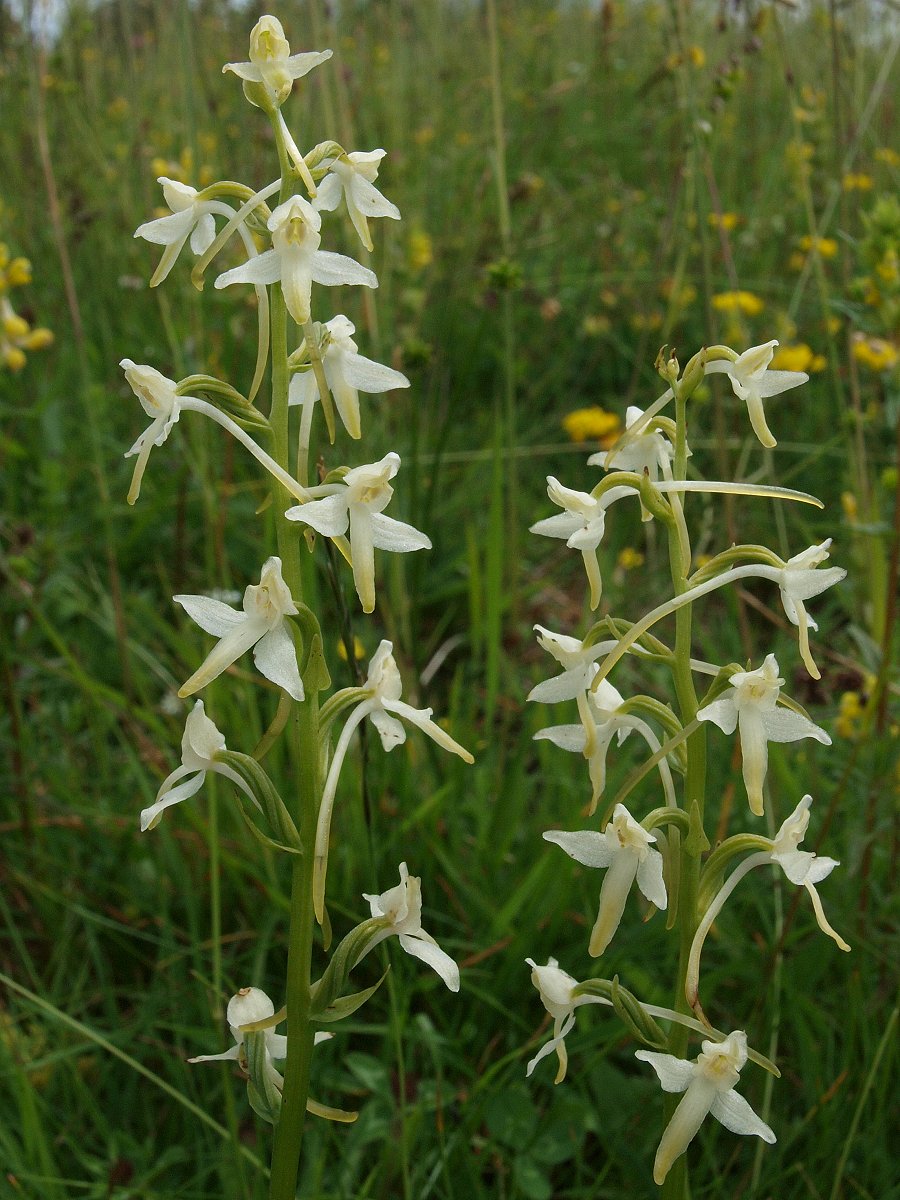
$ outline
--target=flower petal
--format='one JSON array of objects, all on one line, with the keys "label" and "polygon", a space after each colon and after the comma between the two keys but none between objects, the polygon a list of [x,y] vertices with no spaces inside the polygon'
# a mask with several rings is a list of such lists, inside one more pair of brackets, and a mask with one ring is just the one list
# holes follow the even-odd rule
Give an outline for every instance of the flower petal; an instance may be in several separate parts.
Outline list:
[{"label": "flower petal", "polygon": [[261,674],[285,690],[294,699],[301,702],[304,698],[304,689],[299,670],[294,642],[286,622],[283,620],[277,624],[257,642],[253,653],[254,663]]},{"label": "flower petal", "polygon": [[719,1092],[712,1101],[709,1111],[725,1128],[734,1133],[742,1135],[757,1135],[770,1144],[776,1143],[776,1136],[769,1126],[758,1117],[744,1097],[733,1089],[723,1092]]},{"label": "flower petal", "polygon": [[282,266],[281,257],[275,250],[269,250],[249,260],[245,263],[218,276],[213,286],[220,290],[235,283],[246,283],[266,285],[274,283],[281,279]]},{"label": "flower petal", "polygon": [[385,392],[390,390],[410,387],[410,381],[401,372],[358,354],[346,353],[342,355],[341,368],[343,376],[349,385],[361,391],[373,394]]},{"label": "flower petal", "polygon": [[377,277],[372,271],[347,256],[327,251],[316,251],[312,257],[311,270],[312,281],[323,285],[334,286],[346,284],[351,285],[361,285],[373,288],[379,287]]},{"label": "flower petal", "polygon": [[186,613],[207,633],[217,637],[222,637],[246,619],[246,614],[218,600],[203,595],[177,595],[173,597],[174,602],[182,606]]},{"label": "flower petal", "polygon": [[432,542],[425,534],[408,524],[386,516],[382,513],[372,513],[371,518],[371,525],[373,544],[376,548],[398,553],[406,553],[422,549],[432,549]]},{"label": "flower petal", "polygon": [[694,1064],[669,1054],[644,1050],[640,1050],[635,1053],[635,1057],[650,1064],[656,1072],[664,1091],[671,1093],[685,1092],[690,1083],[695,1071]]},{"label": "flower petal", "polygon": [[422,935],[418,936],[400,934],[399,939],[401,947],[408,953],[424,962],[437,973],[452,992],[458,992],[460,987],[460,974],[458,965],[433,941],[425,940]]},{"label": "flower petal", "polygon": [[305,523],[323,535],[332,538],[345,534],[349,526],[349,507],[345,492],[343,491],[334,495],[292,507],[286,511],[285,516],[290,520]]},{"label": "flower petal", "polygon": [[605,834],[587,830],[574,832],[547,831],[542,834],[544,840],[559,845],[573,860],[593,868],[605,868],[609,866],[615,853]]}]

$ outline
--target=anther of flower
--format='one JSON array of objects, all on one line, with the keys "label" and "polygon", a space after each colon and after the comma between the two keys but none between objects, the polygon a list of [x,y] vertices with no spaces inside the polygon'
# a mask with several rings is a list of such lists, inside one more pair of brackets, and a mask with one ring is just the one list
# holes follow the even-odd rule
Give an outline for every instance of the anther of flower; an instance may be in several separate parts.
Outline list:
[{"label": "anther of flower", "polygon": [[315,201],[315,208],[326,211],[335,211],[343,197],[352,223],[366,249],[372,251],[373,245],[367,219],[385,217],[401,220],[399,209],[385,197],[374,185],[380,162],[387,152],[381,148],[370,152],[354,152],[323,162],[329,173],[320,181]]},{"label": "anther of flower", "polygon": [[199,398],[177,393],[178,384],[149,365],[140,365],[127,358],[120,360],[127,381],[152,422],[126,453],[125,458],[138,455],[127,498],[129,504],[134,504],[139,497],[142,482],[152,448],[166,442],[173,425],[179,420],[182,411],[193,411],[205,415],[220,425],[245,447],[288,492],[299,499],[307,498],[311,493],[299,484],[282,468],[233,420],[213,405]]},{"label": "anther of flower", "polygon": [[164,810],[194,795],[203,785],[207,772],[213,771],[222,775],[257,803],[244,781],[229,767],[215,761],[215,755],[226,749],[225,738],[205,712],[203,701],[197,700],[186,721],[182,741],[182,765],[167,776],[159,788],[155,802],[140,813],[141,831],[154,828],[160,821]]},{"label": "anther of flower", "polygon": [[768,370],[769,365],[779,341],[773,340],[761,345],[749,348],[732,361],[720,359],[705,363],[705,374],[727,373],[735,394],[747,404],[748,414],[755,434],[764,447],[772,448],[777,444],[766,422],[762,399],[780,394],[808,381],[809,377],[805,372],[796,371]]},{"label": "anther of flower", "polygon": [[711,902],[696,931],[690,950],[685,982],[685,996],[692,1008],[698,1008],[699,976],[701,955],[706,936],[727,900],[741,880],[754,868],[771,864],[781,867],[790,882],[805,887],[810,895],[819,928],[836,943],[841,950],[849,951],[850,947],[828,922],[816,886],[829,875],[840,862],[798,848],[808,829],[812,799],[808,793],[801,800],[793,812],[783,823],[774,839],[760,839],[769,843],[769,849],[750,855],[732,872]]},{"label": "anther of flower", "polygon": [[305,523],[324,536],[335,538],[343,537],[349,530],[354,582],[363,610],[368,613],[374,611],[375,597],[374,552],[376,548],[398,553],[404,553],[431,548],[431,541],[425,534],[408,524],[385,516],[383,511],[394,493],[390,483],[400,468],[400,457],[392,451],[378,462],[364,465],[349,470],[330,496],[292,507],[284,515],[290,520]]},{"label": "anther of flower", "polygon": [[314,901],[317,918],[321,922],[324,915],[325,882],[332,810],[341,768],[354,731],[367,716],[376,728],[386,753],[406,741],[406,730],[398,717],[417,727],[440,746],[471,764],[474,760],[471,754],[432,720],[432,709],[416,709],[401,700],[402,682],[393,654],[393,644],[383,639],[370,662],[366,682],[361,690],[362,700],[350,714],[337,742],[320,804],[315,844]]},{"label": "anther of flower", "polygon": [[[353,338],[355,326],[345,315],[338,315],[322,325],[320,351],[325,378],[344,426],[352,438],[359,439],[361,435],[359,392],[381,393],[410,386],[409,380],[400,372],[361,355]],[[312,415],[312,408],[319,398],[318,385],[312,370],[293,373],[289,390],[289,405],[303,405],[303,421],[307,430],[307,437],[301,436],[301,444],[308,446],[308,429]]]},{"label": "anther of flower", "polygon": [[220,639],[201,666],[179,690],[178,696],[191,696],[216,678],[252,647],[254,662],[260,672],[298,701],[305,697],[295,647],[287,618],[297,614],[298,610],[283,579],[281,559],[272,555],[263,566],[259,583],[245,588],[241,612],[220,601],[201,595],[178,595],[173,598],[204,631]]},{"label": "anther of flower", "polygon": [[424,962],[434,970],[452,992],[458,992],[460,987],[460,975],[458,966],[438,945],[433,937],[424,930],[421,923],[422,899],[420,878],[409,875],[407,865],[404,861],[399,867],[400,883],[380,895],[364,894],[373,918],[385,918],[391,922],[380,930],[367,945],[365,953],[387,938],[397,936],[403,951]]},{"label": "anther of flower", "polygon": [[552,1037],[527,1064],[526,1076],[530,1076],[537,1065],[543,1058],[555,1051],[558,1057],[559,1067],[554,1081],[557,1085],[565,1079],[568,1062],[565,1040],[575,1024],[575,1008],[592,1003],[604,1003],[597,997],[586,995],[575,997],[572,993],[579,983],[571,975],[559,968],[558,961],[551,957],[545,965],[540,966],[531,958],[525,960],[531,967],[531,981],[538,990],[545,1008],[554,1020]]},{"label": "anther of flower", "polygon": [[223,66],[223,72],[231,72],[247,82],[263,84],[273,107],[280,107],[290,94],[295,80],[303,77],[316,67],[331,58],[332,50],[292,54],[280,22],[275,16],[267,15],[261,17],[251,32],[250,39],[249,62],[230,63]]},{"label": "anther of flower", "polygon": [[[615,736],[621,745],[632,730],[639,731],[654,755],[660,748],[660,742],[648,724],[636,715],[620,711],[626,702],[617,689],[606,680],[602,680],[586,694],[586,703],[579,702],[579,713],[582,717],[582,724],[550,727],[536,732],[534,740],[548,740],[562,749],[581,754],[587,759],[592,787],[589,815],[594,812],[605,788],[607,751]],[[668,762],[663,757],[658,765],[668,804],[675,805],[674,787]]]},{"label": "anther of flower", "polygon": [[198,201],[198,190],[188,185],[161,175],[157,181],[162,185],[165,200],[172,213],[168,215],[142,224],[135,231],[134,236],[166,247],[150,282],[154,287],[165,280],[189,238],[194,255],[202,255],[215,240],[215,223],[213,213],[232,214],[233,210],[221,203]]},{"label": "anther of flower", "polygon": [[[246,1054],[244,1046],[245,1027],[275,1017],[274,1003],[265,992],[255,987],[242,988],[229,1002],[226,1011],[226,1018],[235,1044],[220,1054],[196,1056],[188,1059],[190,1064],[221,1061],[237,1061],[246,1068]],[[276,1034],[272,1027],[264,1029],[265,1060],[264,1067],[267,1076],[279,1092],[283,1091],[284,1080],[280,1072],[275,1068],[273,1060],[284,1060],[287,1055],[287,1036]],[[308,1110],[321,1115],[330,1115],[336,1110],[325,1110],[313,1101],[308,1101]],[[315,1032],[314,1039],[315,1046],[335,1036],[328,1032]]]},{"label": "anther of flower", "polygon": [[637,490],[629,486],[612,487],[597,498],[589,494],[564,487],[558,480],[551,476],[547,478],[549,499],[564,511],[559,514],[539,521],[530,527],[531,533],[563,539],[570,548],[579,550],[582,554],[590,587],[590,606],[593,611],[599,606],[602,590],[602,582],[597,551],[604,535],[606,510],[614,502],[626,496],[637,494]]},{"label": "anther of flower", "polygon": [[783,607],[788,620],[798,627],[799,649],[805,666],[812,677],[818,679],[821,675],[810,653],[808,629],[818,630],[818,625],[806,612],[804,601],[816,596],[846,576],[846,571],[841,568],[831,568],[821,571],[816,569],[828,558],[832,539],[827,539],[823,543],[811,547],[787,560],[778,580]]},{"label": "anther of flower", "polygon": [[663,859],[659,851],[652,848],[657,838],[635,821],[623,804],[617,804],[610,822],[603,833],[588,830],[573,832],[548,831],[543,834],[544,840],[559,845],[572,859],[589,867],[607,869],[600,893],[598,913],[590,938],[589,953],[595,958],[606,950],[619,927],[628,895],[635,881],[642,894],[660,911],[667,908],[667,896],[663,875]]},{"label": "anther of flower", "polygon": [[319,249],[320,243],[321,214],[306,200],[296,194],[277,207],[268,219],[267,226],[272,235],[273,248],[222,274],[215,281],[215,288],[221,289],[236,283],[271,284],[280,281],[286,305],[291,315],[298,324],[303,325],[310,320],[311,286],[313,282],[329,286],[358,284],[376,289],[378,282],[374,273],[347,256]]},{"label": "anther of flower", "polygon": [[811,737],[826,745],[832,744],[830,736],[806,717],[777,703],[783,679],[779,678],[779,666],[773,654],[768,654],[761,668],[754,671],[738,672],[731,676],[730,683],[733,690],[698,711],[697,720],[712,722],[728,735],[738,729],[741,745],[743,775],[751,811],[758,816],[764,813],[763,787],[767,770],[768,757],[767,742],[787,743]]},{"label": "anther of flower", "polygon": [[747,1041],[744,1031],[734,1031],[722,1042],[702,1041],[700,1054],[692,1063],[669,1054],[639,1049],[635,1057],[650,1064],[656,1073],[665,1092],[684,1093],[664,1132],[655,1157],[653,1177],[656,1184],[661,1186],[675,1160],[684,1153],[707,1115],[711,1114],[731,1132],[743,1135],[756,1135],[771,1144],[776,1141],[775,1133],[756,1115],[748,1102],[734,1090],[747,1059]]}]

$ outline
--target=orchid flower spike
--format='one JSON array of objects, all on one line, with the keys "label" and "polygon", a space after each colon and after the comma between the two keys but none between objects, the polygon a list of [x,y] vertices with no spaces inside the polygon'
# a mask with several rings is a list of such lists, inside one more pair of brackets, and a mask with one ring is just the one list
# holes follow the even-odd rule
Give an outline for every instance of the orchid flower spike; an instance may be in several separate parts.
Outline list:
[{"label": "orchid flower spike", "polygon": [[154,828],[160,821],[164,810],[194,795],[203,785],[207,772],[213,771],[222,775],[257,803],[246,783],[230,767],[215,761],[216,754],[226,749],[225,738],[205,712],[203,700],[197,700],[187,718],[182,740],[182,765],[167,776],[158,790],[155,802],[141,812],[141,831]]},{"label": "orchid flower spike", "polygon": [[758,1136],[770,1144],[776,1141],[775,1134],[757,1115],[745,1099],[734,1090],[747,1059],[747,1040],[744,1031],[733,1031],[723,1042],[703,1041],[700,1054],[693,1063],[665,1053],[638,1049],[635,1057],[652,1065],[666,1093],[684,1093],[664,1132],[655,1157],[653,1177],[656,1184],[661,1186],[675,1160],[684,1153],[709,1113],[733,1133]]},{"label": "orchid flower spike", "polygon": [[324,914],[325,877],[332,811],[341,768],[354,732],[364,718],[369,717],[376,729],[386,753],[406,741],[406,731],[399,718],[420,729],[442,748],[460,757],[469,765],[474,761],[473,756],[432,720],[432,709],[416,709],[401,700],[402,682],[393,654],[392,642],[383,640],[370,662],[366,682],[361,692],[363,699],[350,715],[337,742],[320,804],[315,846],[314,887],[314,900],[317,919],[321,922]]},{"label": "orchid flower spike", "polygon": [[[549,727],[534,734],[535,740],[547,740],[567,751],[581,754],[587,759],[592,787],[589,815],[593,814],[605,789],[607,752],[614,737],[622,744],[632,730],[638,731],[654,754],[660,749],[660,742],[649,725],[636,715],[621,711],[626,702],[616,688],[604,679],[587,693],[583,700],[579,696],[579,714],[582,718],[582,724]],[[676,801],[670,766],[663,757],[658,765],[668,804],[674,805]]]},{"label": "orchid flower spike", "polygon": [[218,600],[203,595],[178,595],[173,598],[204,631],[220,639],[199,669],[187,680],[178,693],[181,697],[191,696],[219,676],[252,646],[255,666],[265,677],[283,689],[295,700],[304,700],[304,687],[299,671],[294,641],[286,618],[299,612],[282,577],[281,559],[273,555],[263,565],[259,584],[245,588],[241,612]]},{"label": "orchid flower spike", "polygon": [[779,678],[779,667],[774,655],[770,653],[759,670],[734,673],[729,680],[733,691],[699,710],[697,714],[698,721],[711,721],[729,736],[738,728],[741,746],[743,775],[751,811],[759,817],[764,811],[763,787],[768,765],[767,742],[787,743],[810,737],[826,745],[832,744],[830,736],[806,717],[777,703],[783,679]]},{"label": "orchid flower spike", "polygon": [[422,902],[420,877],[409,876],[407,865],[404,861],[399,867],[400,883],[379,896],[364,894],[373,918],[386,918],[389,922],[367,945],[365,954],[381,941],[396,935],[403,951],[423,961],[435,971],[452,992],[458,992],[460,987],[460,973],[457,965],[437,944],[434,938],[423,929],[421,922]]},{"label": "orchid flower spike", "polygon": [[752,427],[760,443],[769,449],[777,444],[766,422],[762,400],[782,393],[808,381],[809,376],[804,372],[767,369],[773,357],[778,341],[772,340],[764,344],[750,348],[739,355],[735,361],[719,359],[706,363],[705,373],[727,373],[736,396],[746,402]]},{"label": "orchid flower spike", "polygon": [[170,272],[188,239],[193,254],[201,256],[215,240],[215,222],[213,213],[231,214],[233,210],[221,202],[199,201],[197,189],[178,181],[160,175],[158,182],[162,185],[164,197],[171,214],[142,224],[135,231],[134,236],[165,247],[162,257],[150,281],[151,288],[162,283]]},{"label": "orchid flower spike", "polygon": [[565,1078],[568,1062],[565,1039],[575,1025],[575,1008],[592,1003],[604,1003],[599,997],[584,995],[576,997],[572,994],[578,983],[572,976],[559,968],[557,959],[551,957],[543,967],[530,958],[525,960],[532,968],[531,981],[538,990],[545,1008],[554,1020],[552,1037],[527,1064],[526,1076],[530,1076],[538,1063],[545,1057],[555,1051],[558,1057],[559,1067],[554,1081],[557,1085]]},{"label": "orchid flower spike", "polygon": [[810,675],[817,680],[821,677],[810,651],[808,629],[817,630],[819,625],[806,613],[804,601],[816,596],[847,576],[844,569],[835,567],[820,571],[815,568],[828,559],[832,539],[827,539],[823,543],[811,547],[787,560],[778,580],[783,608],[788,620],[798,627],[800,655]]},{"label": "orchid flower spike", "polygon": [[385,516],[383,512],[394,492],[390,483],[400,468],[400,456],[391,452],[378,462],[357,467],[347,471],[342,481],[334,486],[334,494],[287,509],[285,515],[288,519],[307,524],[321,534],[331,538],[343,537],[349,529],[354,582],[363,610],[368,613],[374,610],[375,600],[374,552],[375,548],[401,553],[431,548],[432,543],[426,535],[410,525]]},{"label": "orchid flower spike", "polygon": [[639,494],[635,488],[628,486],[614,486],[597,498],[589,494],[564,487],[552,476],[547,478],[547,491],[552,502],[565,511],[540,521],[530,527],[530,532],[540,535],[563,539],[569,547],[581,551],[590,587],[590,606],[593,611],[599,606],[602,590],[602,582],[597,551],[604,535],[606,510],[614,502],[626,496]]},{"label": "orchid flower spike", "polygon": [[[409,380],[400,372],[360,355],[353,337],[355,326],[345,315],[337,315],[321,327],[322,342],[319,348],[326,381],[344,426],[352,438],[359,439],[361,435],[359,392],[380,393],[411,386]],[[293,373],[289,390],[289,405],[302,405],[305,411],[311,408],[319,398],[318,384],[312,369]]]},{"label": "orchid flower spike", "polygon": [[774,839],[759,839],[764,844],[768,843],[769,849],[749,855],[731,874],[714,897],[696,930],[689,954],[685,982],[685,997],[693,1009],[699,1008],[699,978],[701,954],[706,937],[728,898],[742,879],[754,868],[771,864],[780,866],[791,883],[803,886],[809,892],[819,928],[836,943],[841,950],[849,953],[850,947],[827,921],[816,886],[830,874],[839,862],[798,848],[808,828],[812,798],[808,793],[801,800],[793,812],[782,825]]},{"label": "orchid flower spike", "polygon": [[310,320],[311,286],[313,282],[329,286],[355,283],[375,289],[379,285],[374,273],[347,256],[320,250],[321,215],[307,200],[296,194],[277,207],[266,224],[272,235],[273,248],[222,274],[215,281],[215,288],[221,289],[236,283],[271,284],[280,281],[288,311],[300,326]]},{"label": "orchid flower spike", "polygon": [[373,246],[367,218],[387,217],[396,220],[402,219],[399,209],[384,197],[374,185],[380,162],[387,152],[381,148],[370,152],[354,152],[323,162],[329,172],[320,183],[315,201],[315,208],[326,211],[335,211],[343,195],[352,224],[366,249],[372,252]]},{"label": "orchid flower spike", "polygon": [[608,869],[601,888],[598,913],[591,935],[589,953],[596,958],[609,946],[620,924],[628,894],[635,882],[645,898],[659,910],[666,910],[667,896],[663,875],[663,858],[659,851],[651,847],[657,839],[632,818],[623,804],[616,804],[612,819],[603,833],[587,830],[575,832],[548,831],[543,834],[544,840],[558,845],[574,860],[587,866]]},{"label": "orchid flower spike", "polygon": [[[237,1061],[243,1069],[247,1068],[246,1050],[244,1045],[245,1027],[275,1017],[274,1003],[265,992],[255,987],[243,988],[229,1000],[226,1012],[226,1019],[235,1044],[220,1054],[195,1056],[187,1060],[190,1064],[221,1061]],[[270,1026],[264,1029],[264,1072],[279,1093],[283,1091],[284,1078],[274,1065],[274,1060],[283,1061],[287,1056],[287,1036],[276,1034],[273,1029],[281,1021],[273,1021]],[[310,1099],[307,1104],[307,1111],[334,1119],[338,1110],[328,1109]],[[314,1034],[314,1046],[333,1038],[333,1033],[319,1031]]]},{"label": "orchid flower spike", "polygon": [[252,29],[250,39],[249,62],[229,63],[223,67],[223,72],[232,72],[245,81],[264,85],[266,93],[273,107],[280,107],[290,94],[295,80],[303,77],[316,67],[331,58],[333,52],[329,49],[324,51],[290,54],[290,48],[280,21],[274,16],[264,14]]},{"label": "orchid flower spike", "polygon": [[644,411],[636,406],[628,406],[626,413],[625,429],[622,436],[625,442],[621,448],[598,452],[587,458],[588,465],[600,466],[607,470],[633,471],[640,475],[646,471],[652,481],[656,482],[662,473],[663,478],[671,480],[671,466],[674,456],[674,447],[669,439],[657,430],[647,430],[628,437],[629,431],[635,427],[640,427],[645,417]]}]

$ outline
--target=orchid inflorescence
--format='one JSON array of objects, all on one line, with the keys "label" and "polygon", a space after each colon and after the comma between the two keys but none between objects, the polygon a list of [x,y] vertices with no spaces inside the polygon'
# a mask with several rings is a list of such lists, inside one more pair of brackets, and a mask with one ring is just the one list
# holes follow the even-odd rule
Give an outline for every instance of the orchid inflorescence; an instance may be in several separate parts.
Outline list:
[{"label": "orchid inflorescence", "polygon": [[[777,1076],[777,1067],[748,1046],[745,1032],[713,1029],[700,1002],[700,959],[709,930],[739,883],[754,867],[772,865],[809,894],[818,927],[844,951],[850,947],[827,921],[816,886],[839,864],[799,848],[810,821],[811,796],[805,795],[773,838],[755,833],[733,834],[711,850],[704,828],[706,742],[709,725],[739,738],[744,786],[751,819],[763,817],[767,800],[768,744],[810,739],[829,745],[832,739],[784,691],[778,660],[770,652],[759,666],[711,663],[692,656],[691,617],[693,606],[715,591],[739,581],[759,579],[776,584],[787,621],[798,629],[799,655],[810,676],[819,678],[808,634],[817,627],[805,604],[845,577],[843,568],[821,566],[829,558],[830,540],[785,559],[763,545],[734,545],[694,569],[683,498],[689,493],[731,494],[821,505],[812,495],[775,486],[687,478],[689,398],[707,374],[725,374],[736,396],[746,403],[752,429],[764,447],[775,446],[762,402],[807,382],[804,372],[768,371],[776,341],[739,353],[723,345],[701,350],[682,371],[674,356],[660,352],[656,367],[670,386],[647,410],[629,407],[622,436],[609,450],[590,456],[588,466],[605,468],[606,476],[588,493],[547,477],[547,496],[562,511],[537,522],[531,532],[560,539],[583,556],[590,609],[596,613],[602,598],[601,544],[611,506],[631,498],[639,500],[642,520],[661,523],[668,538],[674,595],[634,622],[603,616],[582,639],[536,626],[538,642],[563,670],[531,689],[529,701],[553,704],[576,701],[577,722],[540,729],[534,736],[585,758],[590,782],[585,810],[589,818],[605,800],[599,828],[545,831],[544,838],[583,866],[604,871],[588,950],[591,957],[603,956],[626,920],[630,894],[636,887],[646,901],[648,920],[659,910],[680,938],[679,970],[671,1010],[641,1002],[613,979],[575,980],[552,958],[542,967],[530,958],[532,980],[553,1023],[552,1035],[528,1064],[528,1075],[552,1051],[558,1058],[557,1084],[565,1077],[568,1059],[565,1043],[580,1005],[611,1005],[641,1045],[636,1058],[652,1066],[665,1092],[682,1094],[678,1103],[667,1102],[667,1122],[653,1166],[653,1179],[672,1200],[687,1196],[685,1151],[709,1113],[731,1131],[775,1142],[775,1135],[734,1088],[749,1057]],[[638,663],[664,664],[672,675],[677,707],[650,695],[623,696],[611,682],[611,672],[626,656]],[[611,798],[607,793],[607,758],[634,730],[651,753]],[[642,817],[636,808],[638,784],[659,776],[660,798]],[[661,641],[655,627],[669,616],[677,618],[674,645]],[[695,1060],[686,1058],[691,1031],[705,1037]],[[709,688],[698,697],[697,683],[705,677]],[[674,400],[674,418],[663,411]]]},{"label": "orchid inflorescence", "polygon": [[[223,68],[242,79],[246,98],[271,120],[281,176],[259,189],[225,181],[201,189],[160,177],[168,214],[140,225],[134,235],[164,248],[150,286],[162,284],[188,250],[196,257],[191,278],[198,287],[217,256],[236,242],[246,259],[215,277],[216,289],[250,283],[256,290],[259,333],[254,373],[245,391],[202,372],[173,380],[154,366],[121,359],[126,380],[150,421],[127,454],[137,457],[127,501],[137,502],[152,452],[166,443],[183,413],[197,413],[217,423],[257,461],[273,499],[278,553],[266,556],[258,581],[247,586],[239,609],[211,595],[176,595],[174,601],[215,642],[178,691],[179,698],[195,697],[251,652],[255,668],[280,699],[272,723],[252,754],[233,751],[199,698],[185,721],[181,765],[169,774],[140,818],[143,831],[156,827],[168,810],[198,793],[211,772],[230,782],[250,834],[293,864],[286,1004],[280,1011],[258,987],[242,988],[228,1003],[227,1018],[235,1044],[229,1050],[190,1061],[234,1060],[247,1078],[249,1102],[264,1119],[277,1126],[270,1195],[276,1200],[294,1197],[304,1112],[346,1122],[356,1116],[308,1098],[311,1047],[332,1036],[325,1028],[359,1010],[381,983],[349,991],[349,975],[375,946],[396,935],[403,950],[432,968],[451,991],[460,989],[459,968],[422,927],[422,884],[400,863],[400,883],[381,894],[364,895],[371,914],[341,939],[319,979],[312,979],[312,922],[319,922],[326,951],[332,939],[325,892],[334,807],[353,733],[368,717],[388,751],[404,742],[410,725],[469,764],[473,757],[423,710],[404,702],[392,642],[381,641],[362,686],[340,689],[320,704],[320,695],[330,687],[319,620],[302,598],[301,554],[328,538],[348,564],[362,609],[370,614],[376,607],[376,550],[404,553],[431,548],[428,536],[386,512],[402,461],[394,450],[361,465],[335,467],[310,482],[319,448],[313,438],[316,415],[321,414],[330,443],[335,439],[335,409],[351,439],[362,438],[360,393],[379,394],[411,386],[403,373],[360,354],[354,323],[343,313],[313,320],[321,286],[378,286],[377,274],[352,258],[323,248],[324,218],[342,208],[366,251],[374,249],[370,221],[401,216],[375,185],[385,151],[349,152],[331,139],[302,154],[281,113],[295,82],[332,57],[330,50],[292,55],[279,20],[264,15],[251,32],[249,59]],[[263,766],[265,755],[284,730],[291,741],[298,776],[288,804]],[[266,413],[257,406],[257,397],[271,360],[272,400]],[[345,723],[332,752],[332,729],[342,717]],[[291,352],[289,317],[298,328]],[[287,1034],[273,1032],[284,1021]]]}]

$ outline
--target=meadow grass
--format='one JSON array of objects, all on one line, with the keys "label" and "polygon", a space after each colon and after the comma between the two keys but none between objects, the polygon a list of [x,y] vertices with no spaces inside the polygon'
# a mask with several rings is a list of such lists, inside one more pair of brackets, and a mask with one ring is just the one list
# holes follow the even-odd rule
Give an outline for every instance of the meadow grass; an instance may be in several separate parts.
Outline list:
[{"label": "meadow grass", "polygon": [[[897,1195],[888,1126],[896,1027],[890,894],[897,773],[895,610],[896,381],[852,354],[853,332],[878,333],[877,315],[859,294],[861,214],[897,183],[899,157],[890,141],[897,35],[879,5],[727,13],[699,6],[500,4],[417,3],[277,6],[297,46],[333,46],[339,65],[291,100],[294,131],[337,129],[346,146],[389,149],[381,179],[405,221],[384,231],[373,259],[381,284],[377,307],[344,293],[364,354],[404,367],[411,392],[363,401],[380,438],[404,457],[406,519],[432,533],[434,552],[384,564],[380,632],[402,646],[406,678],[429,677],[415,703],[433,703],[478,761],[470,771],[416,738],[389,757],[363,743],[334,819],[343,835],[329,865],[337,897],[385,888],[403,856],[424,879],[428,928],[463,967],[459,998],[400,958],[366,1016],[316,1052],[313,1095],[362,1114],[354,1127],[309,1126],[300,1195],[309,1198],[650,1198],[650,1163],[661,1125],[657,1086],[603,1012],[581,1016],[564,1085],[523,1071],[545,1031],[523,959],[554,954],[580,979],[590,968],[577,957],[596,904],[596,880],[547,854],[541,831],[576,824],[586,800],[579,762],[530,737],[548,718],[523,698],[545,670],[530,624],[583,630],[581,566],[525,529],[548,512],[544,476],[597,482],[559,423],[568,411],[596,403],[618,414],[659,394],[652,359],[665,341],[688,354],[705,342],[807,344],[825,361],[808,386],[769,405],[778,448],[762,452],[744,425],[743,406],[715,387],[697,403],[690,445],[711,476],[770,480],[822,496],[825,514],[780,513],[763,500],[728,507],[724,521],[698,496],[706,553],[739,536],[790,553],[834,534],[833,560],[851,574],[819,607],[821,682],[793,676],[791,690],[835,737],[836,749],[771,748],[772,830],[807,790],[816,797],[818,844],[843,863],[823,889],[829,918],[854,946],[845,957],[818,934],[807,903],[762,874],[743,885],[706,948],[706,1011],[780,1061],[781,1081],[748,1074],[743,1089],[780,1140],[761,1149],[707,1128],[694,1146],[694,1197],[879,1198]],[[115,365],[125,354],[179,378],[204,364],[228,378],[248,379],[255,353],[255,315],[245,295],[193,291],[182,263],[163,292],[146,290],[154,251],[130,236],[159,201],[156,174],[267,179],[272,147],[220,66],[245,45],[247,14],[224,15],[217,5],[120,4],[73,14],[63,38],[44,55],[5,19],[2,29],[2,240],[35,264],[27,301],[58,341],[0,382],[2,413],[2,731],[5,774],[0,902],[0,1197],[262,1198],[269,1142],[228,1067],[187,1067],[185,1057],[225,1047],[224,1000],[240,985],[282,988],[287,887],[284,866],[248,837],[226,786],[215,782],[151,834],[139,835],[137,817],[176,760],[184,713],[170,700],[206,642],[169,601],[174,592],[244,587],[258,569],[262,497],[238,451],[187,414],[150,470],[137,508],[124,504],[139,415]],[[797,656],[771,592],[713,596],[698,615],[698,654],[721,661]],[[668,596],[664,550],[635,512],[616,512],[606,543],[604,610],[635,618]],[[273,714],[276,690],[237,666],[244,688],[212,685],[219,725],[258,738]],[[711,795],[723,795],[722,833],[742,799],[731,743],[712,731]],[[671,1002],[620,936],[602,967],[653,1003]],[[336,566],[306,579],[306,594],[339,604],[347,634],[379,639],[352,621],[347,578]],[[661,929],[628,912],[643,963],[668,954]],[[637,763],[630,743],[611,759],[610,796]],[[327,648],[335,680],[354,681],[335,644]],[[362,901],[331,913],[337,929],[355,922]],[[624,664],[616,681],[625,693],[638,674]],[[645,556],[644,571],[631,572],[626,549]],[[745,291],[757,304],[715,298]]]}]

